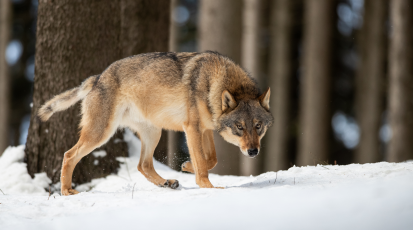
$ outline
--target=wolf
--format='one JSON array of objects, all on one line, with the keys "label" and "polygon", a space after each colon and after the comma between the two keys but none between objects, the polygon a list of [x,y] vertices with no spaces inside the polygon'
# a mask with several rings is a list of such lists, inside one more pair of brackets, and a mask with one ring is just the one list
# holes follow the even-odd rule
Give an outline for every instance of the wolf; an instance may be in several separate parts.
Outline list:
[{"label": "wolf", "polygon": [[273,121],[269,106],[270,88],[261,94],[256,82],[248,73],[226,56],[213,51],[199,52],[160,52],[135,55],[112,63],[102,74],[89,77],[78,87],[67,91],[49,100],[39,109],[38,116],[43,121],[47,121],[55,112],[62,111],[82,100],[80,130],[80,137],[77,143],[65,153],[61,171],[61,195],[73,195],[78,193],[72,186],[72,173],[77,163],[85,156],[95,149],[106,143],[118,128],[130,128],[140,139],[142,144],[138,170],[151,182],[158,186],[176,189],[180,183],[174,179],[165,179],[158,175],[153,166],[153,153],[160,139],[162,129],[185,132],[191,160],[186,162],[181,166],[183,171],[194,173],[199,188],[214,188],[208,178],[208,172],[217,164],[217,160],[213,137],[213,130],[217,132],[227,141],[239,147],[242,153],[248,157],[256,157],[260,150],[260,142]]}]

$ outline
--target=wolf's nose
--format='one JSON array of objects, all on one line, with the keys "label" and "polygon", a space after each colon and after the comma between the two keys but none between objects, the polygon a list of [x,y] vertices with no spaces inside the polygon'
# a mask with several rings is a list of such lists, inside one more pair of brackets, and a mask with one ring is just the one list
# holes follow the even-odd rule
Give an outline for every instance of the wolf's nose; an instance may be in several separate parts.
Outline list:
[{"label": "wolf's nose", "polygon": [[250,157],[253,157],[257,155],[258,153],[258,149],[254,148],[256,149],[248,149],[248,153]]}]

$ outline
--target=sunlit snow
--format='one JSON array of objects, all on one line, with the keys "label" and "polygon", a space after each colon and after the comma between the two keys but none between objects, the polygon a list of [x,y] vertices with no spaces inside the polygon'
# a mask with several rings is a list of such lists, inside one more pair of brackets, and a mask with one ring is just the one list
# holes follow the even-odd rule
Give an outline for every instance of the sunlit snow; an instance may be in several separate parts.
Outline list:
[{"label": "sunlit snow", "polygon": [[181,185],[177,190],[157,187],[146,180],[136,168],[138,162],[140,141],[128,131],[125,136],[132,156],[128,158],[117,158],[122,164],[118,174],[95,180],[77,187],[81,193],[74,196],[64,197],[54,192],[50,197],[46,190],[50,181],[43,172],[32,179],[27,173],[24,158],[23,146],[8,148],[0,159],[0,188],[5,195],[0,192],[0,229],[51,229],[201,229],[362,229],[410,229],[413,224],[413,162],[397,163],[353,164],[344,166],[332,165],[322,165],[302,167],[292,167],[286,171],[268,172],[255,177],[222,176],[211,174],[210,179],[215,186],[222,186],[226,189],[200,189],[195,183],[195,175],[176,172],[155,161],[155,167],[158,173],[165,178],[178,179]]}]

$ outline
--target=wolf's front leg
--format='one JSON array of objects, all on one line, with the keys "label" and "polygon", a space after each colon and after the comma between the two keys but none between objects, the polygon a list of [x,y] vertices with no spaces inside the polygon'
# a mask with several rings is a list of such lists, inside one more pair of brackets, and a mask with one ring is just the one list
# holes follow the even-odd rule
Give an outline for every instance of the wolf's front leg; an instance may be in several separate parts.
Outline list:
[{"label": "wolf's front leg", "polygon": [[179,188],[179,180],[169,179],[166,180],[159,175],[155,170],[153,163],[153,157],[154,151],[160,139],[161,135],[162,129],[149,124],[143,123],[139,123],[131,125],[132,129],[136,131],[139,135],[141,140],[141,153],[139,162],[138,166],[138,170],[145,176],[147,180],[153,183],[158,186],[163,187],[168,187],[174,189]]},{"label": "wolf's front leg", "polygon": [[[216,166],[217,162],[217,160],[214,142],[213,135],[213,131],[211,130],[207,130],[203,132],[202,137],[202,149],[204,154],[203,157],[207,161],[207,165],[208,171],[212,169]],[[192,162],[188,161],[184,162],[182,166],[182,170],[187,172],[194,173],[195,173],[194,167]]]},{"label": "wolf's front leg", "polygon": [[203,143],[202,132],[198,124],[192,124],[184,127],[184,132],[185,130],[190,155],[192,162],[191,166],[196,177],[196,183],[202,188],[214,188],[214,187],[209,180],[208,175],[208,171],[210,167],[209,162],[207,158],[207,153],[204,153],[202,147]]}]

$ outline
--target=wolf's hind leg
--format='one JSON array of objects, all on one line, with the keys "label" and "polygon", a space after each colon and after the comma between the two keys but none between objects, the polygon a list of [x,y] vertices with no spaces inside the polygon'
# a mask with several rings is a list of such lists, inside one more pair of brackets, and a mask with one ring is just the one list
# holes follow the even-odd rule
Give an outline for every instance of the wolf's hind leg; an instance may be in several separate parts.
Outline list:
[{"label": "wolf's hind leg", "polygon": [[159,142],[161,135],[162,129],[149,124],[143,123],[136,123],[130,128],[138,133],[141,140],[141,151],[140,160],[138,165],[138,169],[147,179],[149,181],[160,187],[169,187],[174,189],[180,186],[178,180],[170,179],[166,180],[159,176],[155,170],[153,164],[153,157],[154,151],[156,147]]},{"label": "wolf's hind leg", "polygon": [[69,195],[74,195],[78,193],[80,193],[74,189],[72,189],[72,179],[73,171],[76,165],[80,160],[81,158],[85,156],[92,151],[96,147],[86,144],[87,142],[80,139],[75,146],[74,146],[64,154],[64,155],[61,172],[61,179],[60,177],[61,185],[61,194],[66,196]]},{"label": "wolf's hind leg", "polygon": [[114,112],[117,110],[108,109],[110,110],[104,110],[100,107],[102,103],[92,103],[86,98],[83,104],[83,111],[82,122],[83,126],[81,131],[79,140],[76,145],[64,154],[64,156],[61,173],[61,191],[62,195],[73,195],[78,193],[76,190],[72,189],[72,179],[73,171],[77,163],[85,156],[108,141],[115,132],[119,125],[116,117],[120,116]]},{"label": "wolf's hind leg", "polygon": [[92,151],[100,146],[106,142],[113,134],[116,128],[109,129],[107,128],[105,133],[100,138],[96,138],[100,136],[90,132],[86,127],[82,129],[80,138],[76,145],[64,154],[64,156],[61,173],[61,195],[74,195],[79,192],[72,188],[72,179],[73,171],[76,165],[81,159]]},{"label": "wolf's hind leg", "polygon": [[[217,158],[214,143],[213,135],[213,131],[211,130],[205,130],[202,136],[202,145],[207,163],[207,167],[209,171],[210,170],[212,169],[216,166],[217,162]],[[189,173],[194,173],[194,168],[192,164],[192,162],[188,161],[183,163],[182,167],[182,171],[191,172]]]}]

